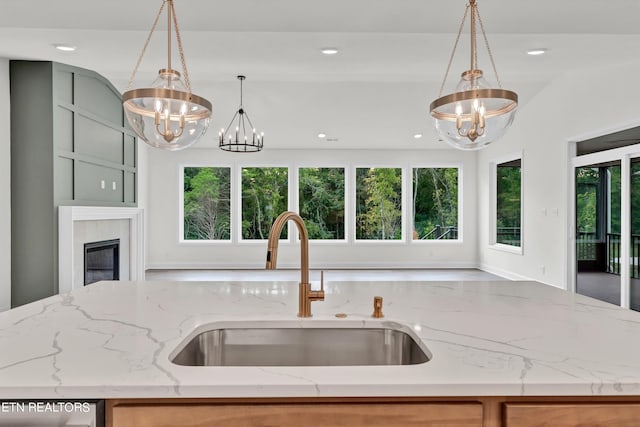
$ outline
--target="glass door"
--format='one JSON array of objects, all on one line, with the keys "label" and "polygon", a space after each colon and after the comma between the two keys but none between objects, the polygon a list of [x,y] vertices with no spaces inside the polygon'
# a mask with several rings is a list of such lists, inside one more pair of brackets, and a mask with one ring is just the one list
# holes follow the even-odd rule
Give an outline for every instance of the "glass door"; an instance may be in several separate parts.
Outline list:
[{"label": "glass door", "polygon": [[630,249],[629,254],[630,261],[629,265],[630,285],[630,308],[640,312],[640,275],[639,269],[640,247],[640,158],[632,158],[630,166],[630,227]]},{"label": "glass door", "polygon": [[576,292],[588,296],[617,305],[621,305],[621,273],[620,269],[621,227],[621,161],[615,161],[607,163],[590,165],[575,168],[576,246]]}]

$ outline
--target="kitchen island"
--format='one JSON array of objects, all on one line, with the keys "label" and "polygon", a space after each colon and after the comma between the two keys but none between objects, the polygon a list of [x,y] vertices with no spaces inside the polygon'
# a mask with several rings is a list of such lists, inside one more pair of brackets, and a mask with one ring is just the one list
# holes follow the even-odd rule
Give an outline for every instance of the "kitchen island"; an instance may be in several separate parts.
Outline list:
[{"label": "kitchen island", "polygon": [[[640,416],[640,314],[535,282],[330,282],[325,285],[325,302],[314,302],[312,319],[297,319],[298,284],[290,282],[102,282],[0,313],[0,399],[112,399],[110,408],[130,408],[134,402],[121,399],[145,399],[138,402],[200,402],[202,398],[237,403],[247,402],[297,403],[352,404],[389,402],[402,405],[443,401],[453,404],[461,415],[477,404],[487,427],[508,418],[509,402],[514,410],[539,402],[578,406],[578,412],[585,412],[587,402],[613,406],[615,414],[630,410]],[[432,354],[427,363],[406,366],[252,367],[179,366],[169,360],[173,352],[198,327],[236,322],[321,322],[331,326],[347,321],[364,327],[392,321],[410,327]],[[373,298],[376,294],[384,297],[384,319],[371,319]],[[336,313],[345,313],[347,318],[336,318]]]}]

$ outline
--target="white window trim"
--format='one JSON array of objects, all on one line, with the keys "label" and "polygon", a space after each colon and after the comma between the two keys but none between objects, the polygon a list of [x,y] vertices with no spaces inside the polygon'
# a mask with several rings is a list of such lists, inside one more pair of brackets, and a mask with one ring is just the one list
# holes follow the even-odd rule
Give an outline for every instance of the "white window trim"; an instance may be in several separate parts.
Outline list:
[{"label": "white window trim", "polygon": [[[234,229],[235,227],[232,202],[234,199],[234,182],[233,177],[234,169],[234,165],[229,163],[212,165],[208,163],[179,163],[178,168],[178,245],[193,246],[222,245],[230,245],[234,243]],[[231,199],[230,208],[230,238],[224,240],[220,239],[216,240],[190,240],[184,239],[184,169],[189,167],[198,168],[226,168],[230,169],[230,195]]]},{"label": "white window trim", "polygon": [[[524,205],[525,169],[525,161],[523,151],[517,152],[495,158],[490,162],[490,207],[489,248],[495,250],[520,255],[524,255]],[[497,224],[497,165],[508,162],[520,159],[521,163],[520,213],[520,246],[518,247],[504,244],[496,242]]]},{"label": "white window trim", "polygon": [[[407,217],[407,164],[397,164],[393,165],[385,164],[372,163],[368,165],[355,164],[350,167],[352,171],[350,182],[351,192],[350,190],[352,208],[350,220],[352,231],[351,235],[353,244],[358,246],[370,244],[379,245],[394,245],[407,244],[407,235],[406,231]],[[401,170],[401,238],[392,240],[374,239],[357,239],[356,234],[357,213],[356,210],[356,188],[357,170],[358,168],[369,169],[373,168],[377,169],[388,168]]]},{"label": "white window trim", "polygon": [[[411,245],[425,246],[458,245],[464,243],[464,230],[463,226],[464,214],[464,164],[456,162],[430,163],[418,163],[414,164],[404,163],[383,164],[377,163],[362,164],[315,161],[295,162],[246,162],[237,160],[229,162],[190,162],[180,163],[177,170],[178,186],[178,245],[190,246],[266,245],[267,239],[251,240],[242,238],[242,168],[267,168],[271,167],[286,168],[288,172],[288,210],[299,212],[298,187],[299,169],[308,167],[341,168],[345,170],[345,238],[337,240],[312,239],[309,244],[314,246],[349,245],[355,246],[400,245]],[[231,222],[230,226],[231,236],[229,240],[184,240],[184,167],[231,168]],[[413,168],[456,168],[458,172],[458,240],[435,240],[415,241],[411,238],[413,218],[409,208],[411,204],[412,185],[411,174]],[[357,168],[370,168],[372,167],[401,169],[401,186],[403,194],[401,199],[402,219],[401,240],[374,240],[356,239],[355,184]],[[289,222],[288,227],[288,239],[281,239],[280,243],[286,245],[296,245],[298,240],[297,228]]]},{"label": "white window trim", "polygon": [[[463,210],[464,210],[463,199],[464,190],[463,181],[463,165],[459,163],[427,164],[422,163],[418,164],[410,164],[407,174],[411,175],[408,180],[408,196],[410,201],[413,193],[413,183],[412,179],[413,173],[413,169],[417,168],[422,169],[450,169],[455,168],[458,172],[458,192],[457,196],[458,208],[458,214],[457,218],[458,226],[458,238],[454,240],[414,240],[410,237],[409,241],[411,244],[422,245],[452,245],[464,243]],[[408,219],[407,226],[407,230],[408,236],[412,236],[414,219],[413,216],[413,208],[407,214]],[[412,206],[412,201],[407,203],[407,206]]]}]

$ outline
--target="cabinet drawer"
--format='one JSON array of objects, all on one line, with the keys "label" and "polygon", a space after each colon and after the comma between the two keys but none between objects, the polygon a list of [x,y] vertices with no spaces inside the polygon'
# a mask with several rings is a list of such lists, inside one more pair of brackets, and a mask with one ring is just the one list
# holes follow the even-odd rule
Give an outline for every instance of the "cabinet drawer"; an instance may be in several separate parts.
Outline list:
[{"label": "cabinet drawer", "polygon": [[80,161],[76,161],[74,171],[74,200],[81,201],[123,202],[124,192],[123,193],[124,173],[122,170],[109,168],[91,164]]},{"label": "cabinet drawer", "polygon": [[572,427],[579,426],[600,427],[626,427],[640,425],[640,404],[593,403],[577,404],[505,404],[505,427]]},{"label": "cabinet drawer", "polygon": [[482,405],[478,403],[392,403],[304,404],[210,404],[204,403],[182,404],[162,404],[127,404],[114,406],[106,427],[205,427],[214,426],[237,427],[296,427],[303,426],[326,427],[380,427],[415,426],[482,427]]}]

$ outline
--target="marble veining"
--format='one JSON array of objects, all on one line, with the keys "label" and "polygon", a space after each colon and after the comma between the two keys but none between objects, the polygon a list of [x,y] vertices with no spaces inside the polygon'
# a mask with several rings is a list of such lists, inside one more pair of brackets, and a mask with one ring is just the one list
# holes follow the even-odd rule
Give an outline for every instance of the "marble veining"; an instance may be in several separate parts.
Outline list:
[{"label": "marble veining", "polygon": [[[0,313],[0,398],[270,397],[295,396],[463,396],[492,395],[640,395],[640,314],[534,282],[481,281],[469,282],[421,282],[335,281],[325,283],[325,301],[314,305],[312,319],[297,319],[297,283],[288,281],[208,282],[103,282]],[[294,367],[194,367],[174,365],[169,356],[194,330],[216,323],[236,322],[298,322],[301,328],[311,322],[337,326],[347,322],[368,326],[388,321],[400,323],[411,329],[431,352],[434,358],[425,364],[404,366]],[[384,320],[371,318],[373,295],[384,296]],[[346,321],[334,317],[338,312],[348,313]]]}]

